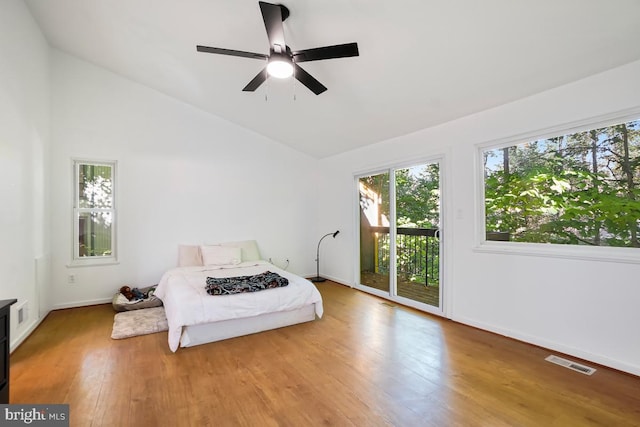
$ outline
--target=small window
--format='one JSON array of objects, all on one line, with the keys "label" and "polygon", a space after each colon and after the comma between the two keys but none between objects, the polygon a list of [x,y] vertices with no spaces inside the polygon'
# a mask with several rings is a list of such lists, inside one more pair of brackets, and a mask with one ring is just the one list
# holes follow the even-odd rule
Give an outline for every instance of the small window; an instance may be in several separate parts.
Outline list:
[{"label": "small window", "polygon": [[603,127],[483,151],[484,170],[485,228],[487,240],[591,246],[624,247],[640,247],[640,119]]},{"label": "small window", "polygon": [[115,202],[115,180],[116,162],[104,162],[84,161],[76,160],[74,164],[74,240],[73,259],[75,264],[114,262],[116,258],[115,237],[115,221],[116,217]]}]

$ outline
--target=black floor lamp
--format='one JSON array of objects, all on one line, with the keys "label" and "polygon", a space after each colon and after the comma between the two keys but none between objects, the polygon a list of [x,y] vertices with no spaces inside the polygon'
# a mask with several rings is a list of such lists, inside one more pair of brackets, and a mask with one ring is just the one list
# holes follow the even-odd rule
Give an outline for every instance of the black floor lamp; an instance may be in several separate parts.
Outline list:
[{"label": "black floor lamp", "polygon": [[326,281],[326,279],[319,276],[319,253],[320,245],[323,239],[329,236],[333,236],[334,239],[340,231],[338,230],[333,233],[329,233],[325,235],[319,240],[317,248],[317,255],[316,259],[317,267],[317,272],[316,276],[310,279],[313,282],[322,282]]}]

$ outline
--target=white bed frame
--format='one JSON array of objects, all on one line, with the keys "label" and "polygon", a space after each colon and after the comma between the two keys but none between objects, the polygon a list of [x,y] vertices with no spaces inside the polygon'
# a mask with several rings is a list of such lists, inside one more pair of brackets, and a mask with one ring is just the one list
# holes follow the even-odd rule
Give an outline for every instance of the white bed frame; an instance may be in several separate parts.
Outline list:
[{"label": "white bed frame", "polygon": [[262,315],[253,317],[227,320],[205,324],[196,325],[183,327],[180,343],[180,347],[189,347],[213,342],[241,336],[315,320],[316,316],[315,311],[315,304],[311,304],[295,310],[289,311],[266,313]]}]

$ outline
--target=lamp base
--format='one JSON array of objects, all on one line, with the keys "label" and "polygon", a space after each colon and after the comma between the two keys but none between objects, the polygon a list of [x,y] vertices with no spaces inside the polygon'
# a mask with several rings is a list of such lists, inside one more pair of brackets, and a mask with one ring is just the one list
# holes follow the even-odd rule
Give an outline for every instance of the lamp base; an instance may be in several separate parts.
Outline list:
[{"label": "lamp base", "polygon": [[310,280],[313,282],[324,282],[328,279],[323,278],[319,276],[314,277],[309,279]]}]

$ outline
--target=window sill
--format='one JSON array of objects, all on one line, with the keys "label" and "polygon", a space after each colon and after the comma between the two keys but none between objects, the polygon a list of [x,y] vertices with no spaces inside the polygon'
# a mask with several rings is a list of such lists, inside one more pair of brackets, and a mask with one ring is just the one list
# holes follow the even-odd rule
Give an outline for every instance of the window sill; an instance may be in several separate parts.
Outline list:
[{"label": "window sill", "polygon": [[120,264],[116,258],[112,257],[107,257],[105,258],[100,258],[78,259],[73,260],[65,267],[70,268],[89,267],[104,266],[109,266],[116,265]]},{"label": "window sill", "polygon": [[571,259],[590,261],[610,262],[640,264],[640,249],[634,248],[602,247],[591,247],[571,245],[544,244],[536,243],[508,242],[483,241],[473,248],[473,251],[479,253],[487,253],[532,256]]}]

